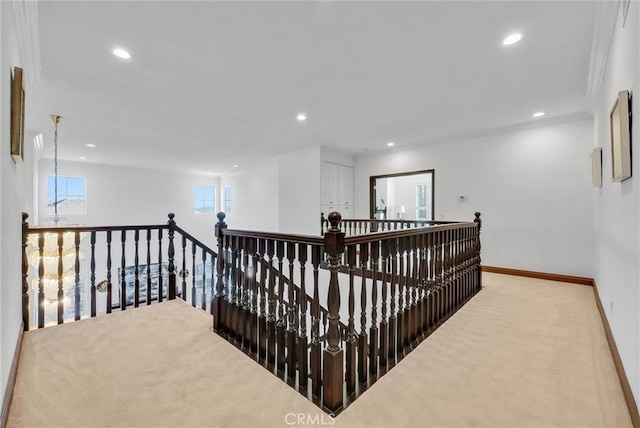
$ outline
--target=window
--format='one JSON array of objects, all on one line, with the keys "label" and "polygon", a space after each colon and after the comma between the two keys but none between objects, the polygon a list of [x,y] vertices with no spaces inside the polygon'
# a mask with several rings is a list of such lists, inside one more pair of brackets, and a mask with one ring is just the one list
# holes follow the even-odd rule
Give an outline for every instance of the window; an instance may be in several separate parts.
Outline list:
[{"label": "window", "polygon": [[224,212],[227,213],[231,212],[232,206],[232,188],[230,187],[225,187],[224,190]]},{"label": "window", "polygon": [[415,188],[416,202],[415,207],[416,205],[416,209],[415,218],[418,220],[424,220],[428,219],[427,216],[427,199],[426,195],[427,191],[427,187],[426,184],[418,184]]},{"label": "window", "polygon": [[85,187],[85,178],[67,177],[57,176],[57,196],[55,186],[56,176],[48,176],[48,213],[53,213],[57,210],[58,214],[86,214]]},{"label": "window", "polygon": [[195,187],[195,213],[214,213],[215,209],[215,187],[200,186]]}]

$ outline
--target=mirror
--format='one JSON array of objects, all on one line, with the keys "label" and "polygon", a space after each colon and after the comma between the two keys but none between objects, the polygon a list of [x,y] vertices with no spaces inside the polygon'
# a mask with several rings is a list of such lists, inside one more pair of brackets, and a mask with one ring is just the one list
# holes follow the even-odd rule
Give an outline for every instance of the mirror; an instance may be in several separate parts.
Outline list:
[{"label": "mirror", "polygon": [[419,171],[373,176],[370,177],[370,218],[394,220],[434,220],[434,170],[423,170]]}]

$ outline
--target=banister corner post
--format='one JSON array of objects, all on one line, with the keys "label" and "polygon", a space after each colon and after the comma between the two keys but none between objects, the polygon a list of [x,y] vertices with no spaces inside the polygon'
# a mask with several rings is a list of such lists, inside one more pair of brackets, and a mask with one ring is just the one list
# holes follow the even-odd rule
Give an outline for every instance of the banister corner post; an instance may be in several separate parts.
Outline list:
[{"label": "banister corner post", "polygon": [[176,276],[174,260],[175,253],[174,240],[174,235],[176,226],[175,217],[175,213],[169,213],[168,216],[169,219],[168,224],[168,237],[169,241],[168,248],[168,299],[173,301],[176,297]]},{"label": "banister corner post", "polygon": [[22,215],[22,309],[23,331],[29,331],[29,288],[27,280],[28,272],[27,244],[29,231],[28,214],[23,212]]},{"label": "banister corner post", "polygon": [[477,289],[478,291],[482,289],[482,279],[481,256],[481,245],[480,234],[482,225],[481,212],[475,212],[475,216],[474,223],[477,223],[478,227],[477,226],[476,243],[476,259],[478,272],[477,273]]},{"label": "banister corner post", "polygon": [[339,325],[340,319],[340,296],[338,280],[338,274],[340,261],[345,248],[345,233],[340,230],[339,225],[342,216],[337,212],[331,212],[327,217],[330,225],[324,236],[324,249],[327,255],[329,265],[330,279],[327,302],[328,316],[327,345],[323,353],[323,406],[333,412],[339,410],[343,405],[344,370],[343,351],[340,346],[341,336]]},{"label": "banister corner post", "polygon": [[216,264],[216,271],[217,275],[216,279],[215,294],[213,298],[212,308],[213,320],[213,327],[214,331],[222,331],[224,328],[223,324],[224,288],[224,260],[225,256],[224,243],[224,229],[228,228],[224,220],[226,216],[224,212],[217,213],[218,222],[215,226],[215,235],[217,238],[217,242],[218,250]]}]

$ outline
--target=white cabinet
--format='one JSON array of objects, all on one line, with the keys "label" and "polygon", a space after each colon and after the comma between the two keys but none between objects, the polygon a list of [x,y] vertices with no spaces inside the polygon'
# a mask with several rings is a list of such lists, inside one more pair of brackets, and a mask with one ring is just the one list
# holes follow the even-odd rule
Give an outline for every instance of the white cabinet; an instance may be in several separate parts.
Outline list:
[{"label": "white cabinet", "polygon": [[341,165],[329,162],[322,162],[322,169],[321,190],[322,200],[322,209],[325,215],[333,211],[337,211],[341,213],[343,218],[353,218],[353,167]]}]

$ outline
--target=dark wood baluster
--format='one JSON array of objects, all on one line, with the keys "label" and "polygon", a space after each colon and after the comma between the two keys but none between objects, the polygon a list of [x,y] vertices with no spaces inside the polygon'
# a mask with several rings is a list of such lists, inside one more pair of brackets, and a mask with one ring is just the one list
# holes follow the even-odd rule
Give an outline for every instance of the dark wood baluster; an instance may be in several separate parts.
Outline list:
[{"label": "dark wood baluster", "polygon": [[328,215],[330,226],[324,237],[324,248],[327,256],[330,278],[327,301],[328,316],[327,314],[328,326],[326,336],[327,345],[323,352],[323,405],[330,411],[335,412],[343,405],[344,373],[344,351],[340,348],[341,338],[341,333],[339,325],[340,296],[338,274],[340,260],[344,251],[344,245],[345,234],[338,227],[341,217],[339,213],[333,212]]},{"label": "dark wood baluster", "polygon": [[169,228],[168,235],[169,242],[168,247],[168,299],[173,301],[176,297],[176,276],[174,260],[175,253],[174,240],[174,236],[176,224],[174,219],[175,215],[173,213],[169,213],[168,216],[169,219],[168,224]]},{"label": "dark wood baluster", "polygon": [[[151,228],[147,228],[146,241],[147,239],[146,266],[146,304],[149,305],[152,303],[152,291],[151,268]],[[158,273],[161,274],[161,271]]]},{"label": "dark wood baluster", "polygon": [[381,241],[381,270],[382,274],[381,287],[381,295],[382,299],[381,304],[380,339],[380,348],[379,361],[380,367],[384,374],[387,369],[387,362],[389,347],[388,303],[389,258],[389,240]]},{"label": "dark wood baluster", "polygon": [[37,318],[38,328],[43,328],[45,321],[45,302],[44,279],[44,256],[45,234],[41,232],[38,236],[38,248],[39,254],[38,277],[38,307]]},{"label": "dark wood baluster", "polygon": [[441,290],[442,286],[442,257],[441,236],[441,232],[437,231],[434,235],[435,241],[434,249],[435,261],[435,281],[436,287],[434,296],[435,298],[435,311],[434,328],[438,326],[441,316],[441,312],[442,304],[441,300],[442,294]]},{"label": "dark wood baluster", "polygon": [[405,354],[410,352],[411,338],[411,290],[414,285],[413,264],[415,248],[414,246],[415,242],[415,238],[411,236],[407,238],[407,244],[408,248],[407,252],[405,272],[406,278],[404,298],[404,304],[405,308],[404,312],[403,329],[404,331],[403,346],[406,351]]},{"label": "dark wood baluster", "polygon": [[197,251],[196,244],[193,240],[192,243],[191,253],[192,259],[192,271],[191,280],[192,284],[191,291],[191,304],[193,308],[197,307],[197,301],[196,278],[196,253]]},{"label": "dark wood baluster", "polygon": [[396,346],[397,352],[397,357],[398,361],[406,355],[405,343],[406,337],[406,327],[405,322],[406,308],[404,302],[404,298],[406,291],[407,272],[406,271],[406,258],[408,257],[407,248],[407,242],[408,238],[400,238],[398,252],[398,281],[397,332],[397,342]]},{"label": "dark wood baluster", "polygon": [[249,297],[249,283],[250,279],[247,274],[249,263],[249,257],[247,249],[247,242],[248,238],[240,238],[242,266],[240,271],[241,273],[241,292],[239,304],[239,312],[238,331],[240,334],[242,349],[250,348],[249,337],[247,334],[246,328],[249,321],[249,307],[248,303]]},{"label": "dark wood baluster", "polygon": [[320,324],[319,295],[319,267],[321,259],[321,247],[313,246],[311,248],[312,255],[313,279],[313,290],[314,288],[311,310],[311,329],[310,364],[310,372],[312,384],[312,394],[319,398],[321,391],[321,368],[322,364],[321,359]]},{"label": "dark wood baluster", "polygon": [[284,241],[276,241],[276,252],[278,267],[278,317],[276,327],[277,371],[281,371],[284,370],[285,360],[285,341],[286,321],[284,303],[284,284],[283,265],[285,253]]},{"label": "dark wood baluster", "polygon": [[231,321],[232,322],[234,307],[234,298],[232,294],[233,290],[233,283],[235,276],[235,268],[233,264],[232,237],[224,235],[225,261],[224,265],[225,291],[225,309],[223,313],[225,329],[230,337],[233,334]]},{"label": "dark wood baluster", "polygon": [[267,318],[266,305],[267,301],[266,297],[267,277],[266,242],[265,239],[260,239],[258,242],[258,249],[259,255],[258,257],[260,269],[259,294],[260,300],[259,306],[258,333],[258,339],[259,343],[258,350],[258,361],[266,361],[267,355]]},{"label": "dark wood baluster", "polygon": [[[90,316],[95,318],[97,310],[96,298],[95,271],[95,253],[96,235],[96,231],[92,231],[90,237],[91,258],[90,265],[90,293],[91,297],[90,308]],[[76,264],[77,271],[76,272],[76,283],[79,283],[79,257],[77,257]],[[77,297],[77,302],[78,310],[76,314],[79,320],[79,309],[80,297],[78,292]],[[80,242],[80,237],[78,232],[76,232],[76,238],[77,250]],[[76,255],[79,256],[79,253]]]},{"label": "dark wood baluster", "polygon": [[366,382],[368,377],[367,366],[368,349],[367,334],[367,293],[366,270],[368,265],[369,255],[369,243],[363,243],[358,246],[359,252],[359,260],[361,279],[361,295],[360,308],[361,312],[360,321],[360,333],[358,339],[358,364],[359,382]]},{"label": "dark wood baluster", "polygon": [[348,314],[348,318],[345,350],[346,356],[345,377],[346,381],[347,393],[355,392],[356,382],[356,366],[357,360],[356,347],[357,343],[356,339],[355,322],[355,279],[356,257],[357,256],[356,245],[352,245],[345,248],[348,268],[349,280]]},{"label": "dark wood baluster", "polygon": [[[181,235],[182,237],[181,243],[182,255],[182,269],[180,275],[182,279],[181,284],[181,296],[184,301],[188,300],[187,299],[187,286],[186,281],[187,275],[186,256],[186,252],[187,240],[185,235]],[[195,272],[192,272],[192,275],[195,275]]]},{"label": "dark wood baluster", "polygon": [[121,230],[121,267],[120,290],[120,307],[122,311],[126,310],[127,301],[126,300],[127,296],[127,292],[126,275],[125,271],[126,269],[126,230]]},{"label": "dark wood baluster", "polygon": [[213,306],[215,294],[216,265],[216,257],[213,252],[209,254],[210,262],[210,295],[209,310],[211,315],[213,315]]},{"label": "dark wood baluster", "polygon": [[225,329],[223,314],[229,310],[224,301],[225,294],[224,283],[225,278],[224,271],[225,268],[226,250],[224,246],[224,231],[227,227],[226,223],[224,222],[225,214],[221,212],[217,213],[218,222],[215,227],[215,235],[217,238],[217,246],[218,250],[216,264],[216,272],[217,276],[216,281],[216,291],[212,307],[213,317],[213,327],[215,331],[220,332]]},{"label": "dark wood baluster", "polygon": [[308,246],[305,244],[298,244],[298,260],[300,264],[300,293],[298,293],[298,298],[297,305],[300,309],[299,320],[300,325],[298,338],[297,349],[298,370],[299,374],[298,380],[300,387],[306,387],[308,378],[308,353],[307,348],[308,344],[307,327],[307,304],[306,281],[306,263],[308,259]]},{"label": "dark wood baluster", "polygon": [[29,297],[29,288],[28,277],[29,265],[27,251],[29,233],[28,214],[23,212],[22,215],[22,284],[22,315],[23,331],[28,331],[30,327]]},{"label": "dark wood baluster", "polygon": [[206,253],[204,248],[201,249],[202,263],[202,290],[201,309],[205,311],[206,311],[207,296],[206,287],[206,280],[207,278],[206,273],[207,257],[207,253]]},{"label": "dark wood baluster", "polygon": [[64,280],[63,271],[64,273],[63,262],[63,254],[64,236],[62,232],[57,232],[58,256],[58,279],[57,302],[57,320],[58,324],[62,324],[64,315],[64,287],[63,289]]},{"label": "dark wood baluster", "polygon": [[140,292],[139,287],[140,289],[139,278],[139,230],[135,228],[134,235],[134,300],[133,305],[136,309],[139,305]]},{"label": "dark wood baluster", "polygon": [[398,290],[397,261],[398,255],[398,246],[397,239],[390,239],[389,243],[390,275],[390,295],[389,318],[389,345],[388,356],[391,364],[394,365],[397,351],[397,340],[398,336],[397,331],[396,301],[396,297]]},{"label": "dark wood baluster", "polygon": [[288,322],[288,326],[286,334],[286,347],[287,377],[290,379],[295,379],[296,373],[295,366],[296,368],[296,309],[297,305],[294,295],[294,263],[296,259],[296,244],[293,242],[288,242],[286,247],[289,272],[288,297],[288,311],[287,316]]},{"label": "dark wood baluster", "polygon": [[411,321],[410,319],[411,342],[417,345],[418,333],[418,326],[420,323],[420,308],[418,305],[418,288],[420,285],[420,270],[422,269],[423,255],[418,246],[418,239],[414,234],[411,238],[411,245],[414,250],[413,253],[413,261],[414,265],[413,270],[413,285],[411,288]]},{"label": "dark wood baluster", "polygon": [[268,293],[267,336],[268,343],[267,356],[267,360],[268,364],[275,364],[276,352],[276,331],[275,327],[276,321],[276,311],[275,288],[275,273],[273,267],[274,247],[275,247],[273,239],[267,241],[266,249],[268,269],[267,269],[269,278],[268,281]]},{"label": "dark wood baluster", "polygon": [[369,338],[370,349],[369,350],[369,372],[378,375],[378,360],[379,348],[378,343],[379,335],[377,315],[378,311],[377,307],[378,303],[378,299],[377,280],[380,273],[378,267],[379,264],[380,246],[378,241],[371,242],[371,255],[372,285],[371,298],[372,305],[371,324]]},{"label": "dark wood baluster", "polygon": [[435,244],[436,240],[435,237],[435,233],[428,233],[429,259],[429,277],[430,281],[429,290],[430,291],[429,296],[429,332],[433,331],[435,325],[437,306],[436,286],[437,282],[436,273],[436,258],[437,260]]},{"label": "dark wood baluster", "polygon": [[113,290],[112,289],[111,272],[112,264],[111,251],[112,235],[112,231],[108,230],[106,233],[107,257],[106,265],[107,271],[107,304],[106,311],[108,314],[112,312],[112,294]]},{"label": "dark wood baluster", "polygon": [[427,240],[427,235],[423,233],[417,236],[417,246],[419,247],[421,254],[421,261],[423,269],[420,279],[421,296],[421,311],[419,329],[420,333],[426,337],[428,334],[428,325],[429,303],[428,294],[429,272],[429,258]]},{"label": "dark wood baluster", "polygon": [[257,357],[258,349],[258,285],[257,276],[258,272],[257,259],[257,242],[256,238],[248,238],[247,243],[247,248],[250,259],[250,269],[251,269],[249,277],[250,281],[250,299],[249,304],[250,320],[247,324],[247,337],[249,337],[250,348],[250,352]]},{"label": "dark wood baluster", "polygon": [[164,288],[163,268],[162,257],[162,249],[163,233],[163,229],[158,229],[158,302],[163,302]]},{"label": "dark wood baluster", "polygon": [[237,338],[238,311],[239,303],[239,282],[240,280],[238,267],[240,262],[238,246],[239,238],[232,236],[229,240],[231,251],[231,265],[230,267],[231,277],[229,293],[230,303],[230,319],[229,324],[230,328],[229,333],[233,338]]}]

